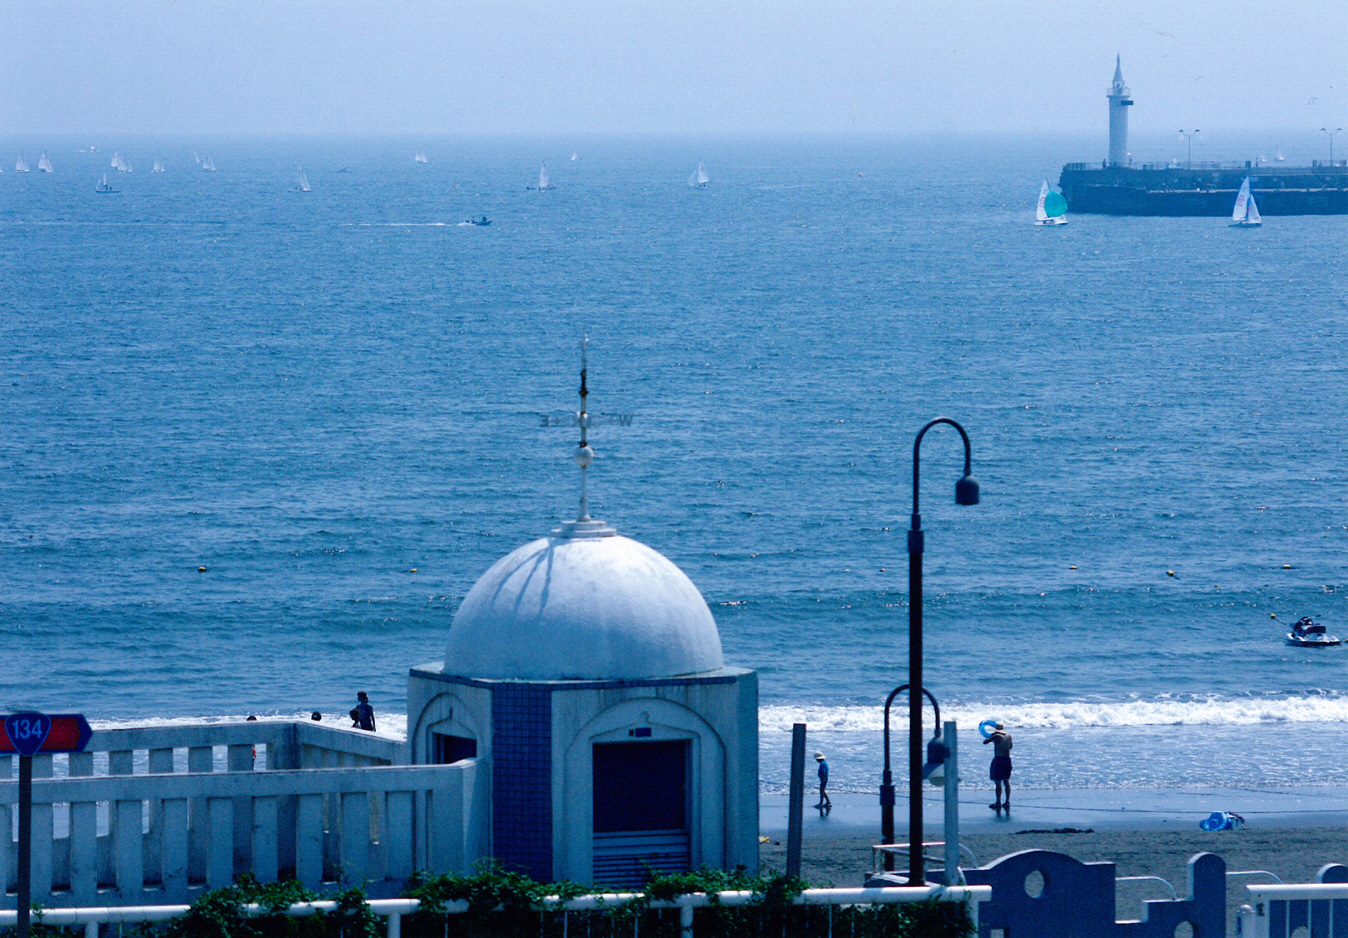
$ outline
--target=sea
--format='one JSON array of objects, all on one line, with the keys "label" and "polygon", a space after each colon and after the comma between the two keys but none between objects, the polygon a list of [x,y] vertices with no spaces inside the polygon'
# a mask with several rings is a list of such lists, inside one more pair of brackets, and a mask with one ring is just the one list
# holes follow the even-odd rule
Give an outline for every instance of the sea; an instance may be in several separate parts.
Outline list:
[{"label": "sea", "polygon": [[[884,698],[907,679],[907,531],[913,506],[913,440],[924,423],[944,415],[967,428],[981,504],[954,504],[963,446],[949,426],[928,432],[921,449],[926,682],[981,774],[978,723],[998,719],[1014,734],[1017,785],[1036,790],[1348,784],[1348,647],[1307,651],[1283,643],[1291,622],[1308,614],[1348,638],[1347,217],[1268,217],[1260,230],[1232,229],[1224,219],[1076,216],[1060,229],[1031,224],[1040,184],[1068,160],[1098,158],[1104,139],[1030,135],[992,139],[364,138],[6,138],[0,153],[49,154],[53,173],[0,173],[0,708],[84,713],[97,725],[322,713],[337,721],[365,689],[387,733],[404,729],[408,667],[441,658],[457,604],[491,562],[577,513],[576,412],[581,338],[588,335],[592,513],[672,558],[701,589],[719,625],[727,661],[759,671],[762,791],[785,790],[792,723],[807,723],[809,749],[827,752],[837,792],[874,792],[879,781]],[[895,704],[895,762],[904,765],[907,711]],[[699,158],[712,178],[705,189],[688,185]],[[544,163],[554,188],[535,188]]]}]

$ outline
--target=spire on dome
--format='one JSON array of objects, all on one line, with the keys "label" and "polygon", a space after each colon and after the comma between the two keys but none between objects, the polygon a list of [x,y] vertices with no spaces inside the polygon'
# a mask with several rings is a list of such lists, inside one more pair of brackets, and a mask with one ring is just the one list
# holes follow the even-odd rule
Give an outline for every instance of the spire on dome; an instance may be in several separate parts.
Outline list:
[{"label": "spire on dome", "polygon": [[616,534],[616,530],[605,523],[591,518],[588,508],[587,471],[594,459],[594,451],[588,443],[588,429],[592,422],[587,405],[588,389],[587,380],[588,335],[581,338],[580,405],[575,424],[580,428],[581,438],[573,456],[581,474],[579,513],[575,521],[564,523],[555,533],[567,538],[584,537],[602,537]]},{"label": "spire on dome", "polygon": [[1121,86],[1125,83],[1121,71],[1121,54],[1116,54],[1116,68],[1113,79],[1113,84],[1116,86]]}]

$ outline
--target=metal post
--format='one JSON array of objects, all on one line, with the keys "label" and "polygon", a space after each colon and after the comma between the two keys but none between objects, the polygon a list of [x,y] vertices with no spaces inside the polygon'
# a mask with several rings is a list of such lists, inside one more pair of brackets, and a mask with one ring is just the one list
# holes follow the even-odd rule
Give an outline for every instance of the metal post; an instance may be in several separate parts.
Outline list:
[{"label": "metal post", "polygon": [[31,902],[32,781],[33,777],[32,756],[19,755],[19,786],[17,884],[17,938],[28,938]]},{"label": "metal post", "polygon": [[803,815],[803,797],[805,762],[806,724],[794,723],[792,729],[791,774],[789,792],[789,809],[786,870],[787,877],[800,877],[801,863]]},{"label": "metal post", "polygon": [[943,741],[949,751],[944,764],[944,829],[945,851],[945,886],[957,885],[956,873],[960,863],[959,840],[958,784],[957,727],[956,721],[947,721],[944,725]]},{"label": "metal post", "polygon": [[[908,534],[909,570],[909,794],[909,886],[925,885],[924,855],[922,771],[923,761],[922,709],[923,665],[922,614],[922,559],[924,539],[919,515],[915,509],[912,515],[912,528]],[[915,453],[914,472],[916,481],[917,465]]]}]

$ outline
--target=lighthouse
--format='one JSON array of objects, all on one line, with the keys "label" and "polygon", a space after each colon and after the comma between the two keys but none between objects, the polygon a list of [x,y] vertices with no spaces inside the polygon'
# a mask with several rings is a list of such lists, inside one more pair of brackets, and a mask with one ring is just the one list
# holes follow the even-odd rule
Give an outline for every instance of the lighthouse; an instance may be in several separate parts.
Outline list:
[{"label": "lighthouse", "polygon": [[1107,92],[1109,104],[1109,149],[1108,164],[1112,166],[1127,166],[1128,158],[1127,140],[1128,136],[1128,108],[1134,104],[1121,72],[1121,58],[1116,55],[1116,67],[1111,86]]}]

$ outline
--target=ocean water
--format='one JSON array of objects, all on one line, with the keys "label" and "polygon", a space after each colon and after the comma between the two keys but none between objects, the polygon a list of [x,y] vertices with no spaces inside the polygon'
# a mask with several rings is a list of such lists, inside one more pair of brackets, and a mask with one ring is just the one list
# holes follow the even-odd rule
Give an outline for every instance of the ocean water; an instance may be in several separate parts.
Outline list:
[{"label": "ocean water", "polygon": [[[879,778],[882,701],[907,675],[906,551],[913,435],[928,419],[945,414],[969,429],[982,504],[953,505],[962,449],[949,429],[930,432],[922,451],[927,685],[965,730],[965,759],[983,760],[973,726],[994,716],[1016,734],[1017,783],[1034,788],[1348,783],[1348,647],[1310,653],[1281,643],[1290,621],[1311,613],[1348,638],[1345,271],[1348,219],[1270,218],[1253,232],[1213,219],[1076,218],[1059,230],[1029,224],[1041,179],[1097,142],[1029,138],[988,142],[574,140],[26,140],[29,163],[45,147],[57,172],[0,176],[0,708],[77,711],[110,723],[207,715],[343,713],[364,688],[389,726],[400,721],[408,666],[440,658],[456,603],[493,560],[576,512],[575,432],[541,419],[575,410],[579,335],[591,335],[591,410],[633,419],[594,432],[593,513],[673,558],[703,591],[719,623],[728,661],[761,671],[763,790],[785,786],[791,723],[806,721],[841,790],[873,791]],[[714,177],[707,190],[685,184],[699,157]],[[906,714],[896,709],[896,760],[902,765]],[[557,189],[530,191],[545,160]],[[114,149],[132,162],[133,174],[109,170]],[[291,192],[302,163],[314,191]],[[93,192],[104,171],[121,192]],[[220,168],[199,172],[192,147]],[[486,213],[490,228],[458,224]]]}]

